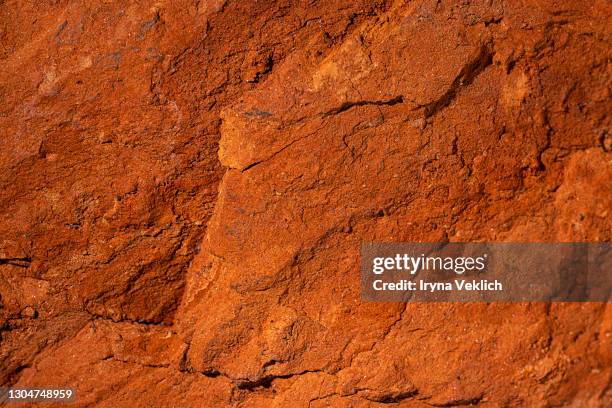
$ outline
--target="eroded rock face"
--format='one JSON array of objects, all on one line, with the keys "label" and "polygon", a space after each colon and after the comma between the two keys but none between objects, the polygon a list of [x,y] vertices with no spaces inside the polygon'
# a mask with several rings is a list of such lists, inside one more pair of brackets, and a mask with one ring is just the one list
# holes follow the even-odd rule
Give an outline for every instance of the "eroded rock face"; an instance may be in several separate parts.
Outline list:
[{"label": "eroded rock face", "polygon": [[1,383],[20,386],[70,385],[76,388],[81,406],[374,406],[392,403],[401,406],[487,406],[609,406],[611,313],[607,304],[377,304],[360,302],[358,260],[361,241],[607,241],[611,240],[610,77],[610,5],[605,1],[454,2],[450,1],[232,2],[58,3],[43,9],[18,3],[2,6],[1,138],[0,291],[2,304]]}]

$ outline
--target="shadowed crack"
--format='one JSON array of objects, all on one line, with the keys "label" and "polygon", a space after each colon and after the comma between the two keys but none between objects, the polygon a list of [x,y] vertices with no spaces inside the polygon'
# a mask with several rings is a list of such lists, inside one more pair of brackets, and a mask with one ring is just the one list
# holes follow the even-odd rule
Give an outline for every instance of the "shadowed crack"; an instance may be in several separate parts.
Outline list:
[{"label": "shadowed crack", "polygon": [[390,106],[402,103],[404,102],[404,98],[401,94],[391,99],[378,101],[372,101],[366,100],[362,101],[346,102],[340,106],[336,108],[330,110],[322,114],[322,117],[326,117],[338,114],[346,111],[354,107],[371,105],[372,106]]},{"label": "shadowed crack", "polygon": [[[355,107],[364,106],[391,106],[403,103],[405,98],[401,95],[400,95],[390,99],[377,101],[365,100],[360,101],[346,102],[341,105],[326,112],[317,115],[316,117],[327,118],[327,117],[339,114],[349,110]],[[273,153],[266,158],[254,162],[248,165],[241,170],[243,173],[260,164],[268,161],[294,144],[311,136],[317,133],[321,128],[320,126],[317,130],[304,136],[292,141]]]},{"label": "shadowed crack", "polygon": [[0,265],[9,265],[27,268],[29,267],[32,261],[33,260],[29,257],[23,257],[19,258],[0,258]]},{"label": "shadowed crack", "polygon": [[267,375],[255,380],[243,380],[237,382],[237,388],[244,390],[253,390],[259,388],[270,388],[274,380],[281,379],[288,379],[297,376],[314,373],[321,373],[321,370],[306,370],[301,372],[297,373],[281,375]]},{"label": "shadowed crack", "polygon": [[426,119],[438,113],[448,106],[455,98],[461,88],[471,84],[477,76],[485,70],[488,66],[492,64],[493,59],[493,55],[489,48],[485,45],[482,45],[476,57],[464,66],[447,91],[438,99],[423,106],[425,119]]},{"label": "shadowed crack", "polygon": [[482,400],[484,396],[483,395],[479,395],[479,396],[473,398],[465,399],[460,399],[447,402],[443,403],[433,403],[428,405],[430,405],[434,407],[446,407],[444,408],[463,406],[478,405]]},{"label": "shadowed crack", "polygon": [[394,394],[385,394],[379,397],[361,397],[364,399],[374,402],[385,404],[393,404],[398,403],[404,400],[412,398],[418,394],[418,390],[411,390],[403,392]]}]

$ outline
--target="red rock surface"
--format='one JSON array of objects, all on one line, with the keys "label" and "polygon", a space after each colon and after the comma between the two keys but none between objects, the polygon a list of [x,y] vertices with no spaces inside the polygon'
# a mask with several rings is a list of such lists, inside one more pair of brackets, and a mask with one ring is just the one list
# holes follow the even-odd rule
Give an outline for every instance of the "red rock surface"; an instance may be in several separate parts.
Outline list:
[{"label": "red rock surface", "polygon": [[610,241],[612,235],[611,149],[612,5],[606,0],[585,1],[253,1],[31,2],[10,0],[0,3],[0,292],[0,384],[7,386],[71,386],[77,390],[76,406],[182,407],[467,406],[611,406],[612,314],[608,304],[436,304],[362,303],[359,294],[358,252],[361,241]]}]

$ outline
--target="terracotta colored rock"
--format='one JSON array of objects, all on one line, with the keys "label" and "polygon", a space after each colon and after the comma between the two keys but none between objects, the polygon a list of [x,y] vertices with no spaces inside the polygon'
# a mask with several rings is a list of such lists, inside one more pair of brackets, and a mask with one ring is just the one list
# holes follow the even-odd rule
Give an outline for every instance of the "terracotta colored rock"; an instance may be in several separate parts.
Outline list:
[{"label": "terracotta colored rock", "polygon": [[161,1],[133,4],[118,2],[56,2],[46,7],[11,2],[0,7],[0,139],[0,385],[76,388],[75,406],[243,406],[247,407],[400,406],[610,406],[612,314],[608,304],[476,303],[471,304],[365,303],[359,294],[359,246],[363,241],[611,241],[612,161],[610,157],[611,7],[607,1],[357,1],[316,2]]}]

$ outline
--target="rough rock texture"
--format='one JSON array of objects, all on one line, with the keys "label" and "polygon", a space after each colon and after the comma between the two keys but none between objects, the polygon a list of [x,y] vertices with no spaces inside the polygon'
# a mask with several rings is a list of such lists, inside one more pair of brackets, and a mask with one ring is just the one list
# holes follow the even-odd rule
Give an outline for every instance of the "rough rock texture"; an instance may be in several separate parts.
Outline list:
[{"label": "rough rock texture", "polygon": [[610,241],[612,237],[611,93],[612,81],[612,5],[608,0],[340,1],[69,1],[0,1],[0,384],[19,386],[71,386],[77,389],[76,406],[182,407],[465,406],[611,406],[612,310],[607,304],[362,304],[359,295],[358,249],[361,241]]}]

